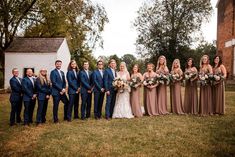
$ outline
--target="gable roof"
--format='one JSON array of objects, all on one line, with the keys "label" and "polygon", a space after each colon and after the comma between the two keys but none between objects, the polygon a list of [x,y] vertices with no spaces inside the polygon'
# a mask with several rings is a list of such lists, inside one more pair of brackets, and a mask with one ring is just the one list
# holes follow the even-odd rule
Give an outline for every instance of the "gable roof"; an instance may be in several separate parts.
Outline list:
[{"label": "gable roof", "polygon": [[5,52],[16,52],[21,53],[19,52],[26,53],[56,53],[60,47],[62,43],[64,40],[64,38],[15,38],[13,42],[11,44],[6,50]]}]

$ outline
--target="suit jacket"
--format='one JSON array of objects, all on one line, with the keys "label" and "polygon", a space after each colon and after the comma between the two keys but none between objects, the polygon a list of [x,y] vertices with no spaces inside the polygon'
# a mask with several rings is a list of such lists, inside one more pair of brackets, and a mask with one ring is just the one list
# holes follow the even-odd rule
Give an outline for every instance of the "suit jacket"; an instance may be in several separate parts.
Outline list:
[{"label": "suit jacket", "polygon": [[33,77],[34,85],[33,85],[31,81],[28,77],[24,77],[26,78],[23,78],[22,82],[23,96],[23,101],[28,101],[32,100],[33,94],[36,94],[35,86],[36,82],[35,84],[35,80]]},{"label": "suit jacket", "polygon": [[87,91],[92,89],[92,84],[91,77],[92,79],[92,74],[89,70],[89,77],[88,79],[87,73],[83,70],[79,72],[79,77],[81,85],[81,93],[87,93]]},{"label": "suit jacket", "polygon": [[[114,91],[114,89],[112,83],[114,79],[114,78],[111,68],[107,68],[104,72],[104,86],[106,91]],[[115,74],[116,76],[116,71]]]},{"label": "suit jacket", "polygon": [[[104,88],[104,84],[103,77],[102,78],[101,74],[99,70],[95,70],[93,73],[93,78],[92,76],[93,80],[92,78],[94,85],[94,92],[101,92],[101,89]],[[104,76],[104,72],[103,70],[103,74]]]},{"label": "suit jacket", "polygon": [[73,70],[69,70],[66,75],[68,83],[68,94],[76,94],[77,91],[80,86],[80,82],[78,73],[76,73],[76,77],[74,72]]},{"label": "suit jacket", "polygon": [[36,88],[38,100],[45,100],[47,95],[50,95],[51,93],[51,88],[49,84],[47,83],[45,83],[42,85],[39,78],[37,78],[36,81]]},{"label": "suit jacket", "polygon": [[21,97],[23,90],[22,92],[22,87],[21,82],[22,84],[22,80],[20,77],[19,79],[21,83],[18,83],[20,82],[16,79],[17,78],[13,76],[10,80],[9,82],[10,82],[11,91],[10,100],[11,102],[20,101],[22,96]]},{"label": "suit jacket", "polygon": [[50,74],[50,78],[52,85],[51,94],[54,96],[59,96],[61,91],[62,91],[63,87],[64,89],[66,88],[66,84],[64,72],[62,71],[61,70],[62,80],[59,73],[57,69],[53,69],[55,70],[52,70]]}]

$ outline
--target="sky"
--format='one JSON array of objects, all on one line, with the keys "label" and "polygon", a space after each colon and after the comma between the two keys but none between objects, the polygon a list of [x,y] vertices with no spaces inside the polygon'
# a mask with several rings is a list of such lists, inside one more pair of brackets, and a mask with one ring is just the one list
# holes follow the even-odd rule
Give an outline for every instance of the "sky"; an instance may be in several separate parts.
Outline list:
[{"label": "sky", "polygon": [[[116,54],[120,57],[128,53],[132,54],[137,56],[135,43],[137,36],[137,32],[133,26],[134,21],[137,16],[137,12],[140,7],[145,0],[92,0],[93,2],[98,3],[104,6],[107,13],[109,19],[109,23],[106,24],[102,36],[104,41],[103,48],[98,47],[93,51],[94,57],[98,57],[101,55],[109,56],[110,55]],[[212,5],[214,10],[209,23],[203,23],[202,28],[202,34],[205,40],[211,43],[216,40],[217,18],[217,13],[216,6],[217,0],[211,0]]]}]

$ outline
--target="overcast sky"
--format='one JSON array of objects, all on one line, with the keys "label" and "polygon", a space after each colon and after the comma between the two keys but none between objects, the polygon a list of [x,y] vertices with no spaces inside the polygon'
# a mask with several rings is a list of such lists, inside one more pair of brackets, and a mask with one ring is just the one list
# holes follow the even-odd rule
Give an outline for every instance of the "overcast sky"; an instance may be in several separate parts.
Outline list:
[{"label": "overcast sky", "polygon": [[[110,55],[116,54],[120,57],[127,53],[130,53],[136,55],[136,50],[135,43],[137,36],[137,32],[133,26],[134,19],[137,17],[137,11],[141,5],[145,0],[91,0],[99,3],[104,6],[108,16],[110,22],[105,25],[104,31],[102,34],[104,42],[103,48],[97,48],[94,52],[94,56],[97,57],[101,55],[109,56]],[[214,9],[213,14],[209,23],[204,23],[202,27],[203,35],[205,40],[212,43],[216,38],[216,28],[217,30],[216,21],[217,23],[216,6],[217,0],[211,0],[212,5]]]}]

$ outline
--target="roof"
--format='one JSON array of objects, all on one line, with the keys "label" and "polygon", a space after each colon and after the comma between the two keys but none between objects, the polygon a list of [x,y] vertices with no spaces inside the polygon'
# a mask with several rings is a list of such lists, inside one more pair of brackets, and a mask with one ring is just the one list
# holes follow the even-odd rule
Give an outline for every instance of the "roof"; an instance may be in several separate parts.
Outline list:
[{"label": "roof", "polygon": [[11,44],[6,50],[5,52],[16,52],[21,53],[19,52],[26,53],[33,53],[37,52],[38,53],[56,53],[60,47],[62,43],[64,40],[64,38],[15,38]]}]

